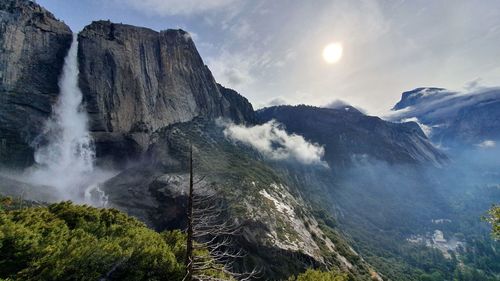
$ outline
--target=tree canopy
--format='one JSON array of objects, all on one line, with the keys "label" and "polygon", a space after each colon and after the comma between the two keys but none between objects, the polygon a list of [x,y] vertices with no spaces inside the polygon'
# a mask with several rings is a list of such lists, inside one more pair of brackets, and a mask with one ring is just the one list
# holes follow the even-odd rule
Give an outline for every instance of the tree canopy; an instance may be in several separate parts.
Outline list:
[{"label": "tree canopy", "polygon": [[308,269],[306,272],[302,273],[295,277],[291,277],[288,281],[346,281],[349,279],[348,278],[347,274],[343,274],[332,271],[326,271],[328,272],[318,270]]},{"label": "tree canopy", "polygon": [[491,223],[492,227],[492,234],[495,239],[500,239],[500,205],[494,205],[489,211],[486,220]]},{"label": "tree canopy", "polygon": [[[0,209],[0,279],[13,280],[99,280],[103,278],[107,280],[181,280],[185,271],[183,263],[185,256],[185,235],[178,231],[158,233],[148,228],[141,222],[115,209],[101,209],[64,202],[42,207],[35,207],[13,210]],[[4,200],[7,205],[10,200]]]}]

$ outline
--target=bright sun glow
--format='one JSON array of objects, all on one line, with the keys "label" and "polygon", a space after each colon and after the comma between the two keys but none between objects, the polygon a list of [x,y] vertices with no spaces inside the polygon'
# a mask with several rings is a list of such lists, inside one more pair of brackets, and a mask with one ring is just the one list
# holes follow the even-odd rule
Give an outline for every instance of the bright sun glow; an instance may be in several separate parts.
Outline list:
[{"label": "bright sun glow", "polygon": [[323,57],[326,62],[330,64],[336,63],[337,62],[341,59],[343,51],[342,45],[339,43],[329,43],[323,50]]}]

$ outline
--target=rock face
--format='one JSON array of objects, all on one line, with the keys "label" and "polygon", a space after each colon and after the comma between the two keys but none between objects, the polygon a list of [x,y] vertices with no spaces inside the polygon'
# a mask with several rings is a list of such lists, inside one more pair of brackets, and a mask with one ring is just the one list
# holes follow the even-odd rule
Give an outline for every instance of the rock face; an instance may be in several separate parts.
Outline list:
[{"label": "rock face", "polygon": [[325,146],[325,160],[333,167],[346,167],[355,159],[361,157],[369,157],[389,163],[399,164],[403,163],[412,164],[430,163],[439,166],[448,158],[433,146],[420,128],[415,122],[397,123],[388,122],[376,117],[365,115],[354,108],[349,106],[334,109],[330,108],[322,108],[300,105],[302,106],[280,106],[263,109],[257,112],[258,117],[261,122],[266,122],[272,119],[284,124],[288,132],[299,134],[311,141]]},{"label": "rock face", "polygon": [[403,92],[401,100],[393,107],[393,110],[398,110],[418,104],[424,100],[427,101],[431,101],[450,94],[444,90],[446,89],[441,88],[429,87],[422,87],[409,91]]},{"label": "rock face", "polygon": [[[234,117],[241,122],[252,110],[249,103],[231,93],[221,94],[227,90],[217,85],[209,69],[203,62],[189,34],[181,30],[169,30],[158,32],[149,29],[104,21],[98,21],[86,26],[79,35],[80,84],[90,118],[90,128],[96,141],[98,156],[139,154],[145,151],[150,143],[150,136],[154,131],[172,124],[189,121],[198,116],[213,118],[221,116]],[[237,106],[244,106],[240,110]]]},{"label": "rock face", "polygon": [[59,91],[58,86],[58,78],[61,72],[65,56],[72,40],[72,32],[65,24],[59,21],[48,11],[36,4],[27,0],[2,0],[0,4],[0,163],[11,166],[27,166],[33,162],[33,151],[30,144],[43,128],[43,124],[50,114],[52,104],[55,100]]},{"label": "rock face", "polygon": [[401,100],[393,109],[394,113],[391,118],[396,121],[415,119],[428,127],[430,131],[430,137],[433,141],[446,147],[460,147],[463,145],[479,145],[486,141],[495,141],[500,140],[500,88],[489,88],[477,90],[465,93],[459,93],[448,91],[443,89],[425,88],[420,88],[403,93]]},{"label": "rock face", "polygon": [[[300,188],[260,158],[259,154],[249,148],[235,144],[224,136],[223,128],[214,121],[206,118],[198,118],[193,121],[175,124],[155,132],[155,142],[150,147],[151,158],[139,165],[129,168],[102,184],[102,189],[108,196],[110,206],[120,209],[139,218],[156,229],[185,228],[185,219],[189,177],[187,157],[190,143],[194,148],[194,157],[195,193],[199,196],[206,195],[206,190],[215,191],[216,197],[224,202],[226,219],[235,222],[241,231],[237,237],[239,247],[243,248],[251,257],[251,266],[258,266],[266,280],[284,280],[294,271],[315,264],[325,264],[334,263],[339,267],[354,274],[361,275],[366,271],[366,265],[352,249],[341,245],[347,245],[343,238],[338,237],[334,243],[324,230],[329,226],[316,218],[312,208],[301,195]],[[354,257],[358,262],[354,264],[345,257]]]},{"label": "rock face", "polygon": [[256,116],[253,108],[249,101],[238,93],[232,89],[226,88],[219,84],[217,84],[219,89],[223,96],[231,105],[228,112],[224,115],[232,119],[236,123],[248,123],[252,124],[256,122]]}]

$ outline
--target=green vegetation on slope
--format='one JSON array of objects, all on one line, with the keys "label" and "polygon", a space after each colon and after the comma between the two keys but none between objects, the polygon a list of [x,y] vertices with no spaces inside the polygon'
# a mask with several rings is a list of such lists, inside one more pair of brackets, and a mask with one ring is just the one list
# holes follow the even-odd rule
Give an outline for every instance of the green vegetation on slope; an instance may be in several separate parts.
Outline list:
[{"label": "green vegetation on slope", "polygon": [[[222,127],[218,126],[215,122],[202,119],[198,119],[191,122],[177,124],[166,129],[161,132],[169,143],[159,143],[156,147],[159,151],[154,154],[162,156],[164,149],[168,147],[170,154],[176,155],[181,159],[186,156],[190,142],[195,148],[195,164],[198,174],[206,175],[205,180],[210,183],[223,197],[228,205],[228,213],[233,217],[253,223],[252,217],[257,217],[253,226],[252,232],[257,235],[262,235],[264,229],[270,225],[276,224],[276,235],[283,240],[289,239],[293,240],[296,236],[296,230],[279,216],[275,214],[276,210],[272,201],[268,200],[262,200],[258,193],[262,190],[274,190],[273,185],[279,186],[283,184],[292,196],[303,197],[299,186],[294,179],[295,173],[288,173],[287,169],[272,161],[267,161],[258,153],[247,146],[232,142],[224,136]],[[320,263],[312,259],[301,251],[296,253],[284,251],[264,245],[249,244],[244,241],[240,241],[242,246],[248,254],[241,263],[242,268],[259,268],[268,280],[282,280],[293,274],[298,274],[310,266],[321,267]],[[349,271],[350,280],[364,280],[370,276],[369,267],[359,256],[353,256],[349,246],[340,232],[336,232],[334,243],[339,253],[348,259],[353,266]],[[334,219],[324,211],[316,210],[306,203],[293,206],[299,220],[303,220],[309,232],[308,215],[312,216],[324,225],[321,230],[337,228]],[[322,256],[328,264],[332,264],[335,269],[340,269],[343,265],[342,261],[325,245],[323,239],[327,236],[332,239],[329,235],[319,236],[313,235],[314,240],[320,248]],[[255,210],[249,213],[246,202]],[[263,220],[268,225],[260,225]]]},{"label": "green vegetation on slope", "polygon": [[492,226],[492,235],[496,240],[500,239],[500,205],[495,205],[489,210],[488,215],[485,220],[488,221]]},{"label": "green vegetation on slope", "polygon": [[291,277],[290,276],[289,281],[347,281],[348,279],[347,275],[346,274],[342,274],[330,271],[326,272],[316,270],[308,269],[307,271],[295,277]]},{"label": "green vegetation on slope", "polygon": [[[409,226],[412,232],[392,228],[391,220],[386,224],[378,224],[385,227],[383,232],[369,225],[363,224],[361,220],[352,219],[348,223],[346,228],[355,240],[350,243],[373,267],[383,274],[384,280],[400,280],[425,281],[429,280],[480,281],[488,281],[499,280],[500,264],[500,243],[489,236],[490,227],[479,219],[484,212],[484,207],[491,198],[498,198],[498,190],[495,186],[487,187],[477,187],[474,192],[464,193],[456,195],[449,193],[449,201],[453,203],[453,212],[449,212],[450,222],[439,224],[430,223],[426,224],[420,224],[416,222]],[[454,252],[448,252],[449,258],[445,257],[442,252],[437,249],[426,246],[422,243],[410,243],[406,241],[405,233],[432,233],[433,229],[441,229],[448,240],[454,237],[465,243]]]},{"label": "green vegetation on slope", "polygon": [[[148,228],[141,222],[115,209],[100,209],[84,205],[76,205],[70,202],[63,202],[46,206],[6,197],[0,197],[0,281],[27,280],[181,280],[185,272],[184,268],[186,236],[178,230],[158,233]],[[289,278],[290,281],[340,281],[355,280],[346,273],[324,272],[310,269],[303,273]],[[231,280],[228,276],[223,276],[216,270],[207,270],[206,275]],[[199,256],[208,256],[207,250],[197,251]],[[214,263],[214,268],[219,266]]]},{"label": "green vegetation on slope", "polygon": [[181,280],[184,272],[185,236],[179,231],[158,233],[148,228],[142,223],[114,209],[98,209],[87,206],[74,205],[68,201],[43,207],[36,207],[6,211],[7,207],[14,203],[4,198],[0,214],[0,279],[17,280],[96,280],[103,278],[110,280]]}]

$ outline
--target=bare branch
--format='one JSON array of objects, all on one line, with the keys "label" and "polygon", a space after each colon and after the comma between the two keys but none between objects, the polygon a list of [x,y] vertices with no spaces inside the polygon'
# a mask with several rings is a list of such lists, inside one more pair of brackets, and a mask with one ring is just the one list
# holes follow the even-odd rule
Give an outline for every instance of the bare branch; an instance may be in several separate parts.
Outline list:
[{"label": "bare branch", "polygon": [[[235,272],[233,269],[236,260],[246,256],[246,253],[234,243],[234,238],[240,235],[241,231],[239,226],[233,221],[227,220],[227,207],[214,189],[205,185],[194,187],[204,181],[206,176],[199,177],[194,183],[193,166],[193,148],[191,147],[189,160],[190,176],[188,202],[188,212],[187,216],[188,222],[187,232],[186,273],[182,281],[191,281],[195,280],[204,281],[241,280],[247,281],[257,277],[258,271],[254,269],[249,272]],[[214,277],[209,274],[214,271],[229,278]],[[199,251],[209,254],[207,255],[196,256]]]}]

